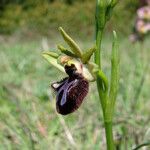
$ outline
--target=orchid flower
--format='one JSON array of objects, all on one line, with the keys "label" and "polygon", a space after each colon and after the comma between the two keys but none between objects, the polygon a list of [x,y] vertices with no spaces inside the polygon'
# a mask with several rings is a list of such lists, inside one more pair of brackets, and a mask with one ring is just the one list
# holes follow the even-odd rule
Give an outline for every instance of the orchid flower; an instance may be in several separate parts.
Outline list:
[{"label": "orchid flower", "polygon": [[90,59],[93,54],[96,50],[96,48],[94,45],[93,47],[86,50],[87,51],[82,51],[81,49],[71,37],[64,31],[62,27],[60,27],[59,30],[63,38],[70,48],[69,50],[61,45],[58,45],[57,47],[59,51],[57,53],[50,51],[44,51],[43,53],[43,57],[52,65],[68,75],[69,76],[60,81],[52,83],[52,87],[56,93],[56,106],[57,112],[63,115],[66,115],[73,112],[78,109],[86,95],[87,95],[89,87],[89,82],[95,81],[96,76],[96,72],[98,72],[98,68],[97,65],[92,62],[90,62]]}]

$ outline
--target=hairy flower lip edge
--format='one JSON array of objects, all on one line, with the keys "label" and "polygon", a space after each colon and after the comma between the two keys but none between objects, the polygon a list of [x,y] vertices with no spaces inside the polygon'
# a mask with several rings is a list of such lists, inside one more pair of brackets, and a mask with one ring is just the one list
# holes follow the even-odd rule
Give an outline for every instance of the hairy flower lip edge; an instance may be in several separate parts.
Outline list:
[{"label": "hairy flower lip edge", "polygon": [[88,93],[89,89],[89,81],[85,79],[82,75],[75,72],[73,72],[77,70],[76,69],[75,65],[71,66],[73,65],[70,63],[69,64],[70,67],[66,68],[64,66],[66,74],[68,74],[68,77],[66,77],[63,79],[59,81],[53,82],[51,85],[51,86],[55,93],[56,91],[56,109],[59,114],[63,115],[67,115],[76,111],[81,105]]}]

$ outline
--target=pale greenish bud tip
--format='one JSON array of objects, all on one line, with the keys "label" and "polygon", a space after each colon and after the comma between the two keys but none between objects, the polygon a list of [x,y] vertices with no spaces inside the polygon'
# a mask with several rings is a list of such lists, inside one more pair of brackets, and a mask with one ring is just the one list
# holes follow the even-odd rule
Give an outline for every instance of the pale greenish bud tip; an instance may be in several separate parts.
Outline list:
[{"label": "pale greenish bud tip", "polygon": [[117,39],[117,35],[116,31],[113,31],[113,37],[116,41]]}]

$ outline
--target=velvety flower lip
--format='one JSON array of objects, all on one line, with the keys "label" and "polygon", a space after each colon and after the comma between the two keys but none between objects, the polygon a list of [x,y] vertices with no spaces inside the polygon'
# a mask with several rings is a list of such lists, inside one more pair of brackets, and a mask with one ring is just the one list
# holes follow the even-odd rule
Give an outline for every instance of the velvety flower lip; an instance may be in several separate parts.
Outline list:
[{"label": "velvety flower lip", "polygon": [[78,73],[77,69],[74,64],[69,65],[65,65],[65,70],[68,75],[68,77],[67,77],[61,81],[60,82],[56,82],[52,84],[52,88],[55,90],[56,94],[56,108],[57,112],[63,115],[66,115],[71,113],[78,109],[82,103],[88,92],[89,88],[89,82],[81,75],[83,74]]}]

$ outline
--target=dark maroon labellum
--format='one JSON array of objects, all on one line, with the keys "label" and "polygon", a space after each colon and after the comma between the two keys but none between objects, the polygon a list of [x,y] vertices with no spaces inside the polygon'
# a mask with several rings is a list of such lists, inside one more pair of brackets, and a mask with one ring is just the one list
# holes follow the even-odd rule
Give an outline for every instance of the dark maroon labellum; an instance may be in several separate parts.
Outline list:
[{"label": "dark maroon labellum", "polygon": [[56,91],[56,106],[57,112],[63,115],[66,115],[73,112],[78,109],[80,105],[81,105],[83,100],[86,96],[88,92],[89,88],[89,84],[87,80],[85,79],[84,78],[81,74],[75,72],[77,71],[74,64],[70,66],[65,66],[65,70],[69,77],[67,77],[61,81],[52,84],[52,88]]}]

